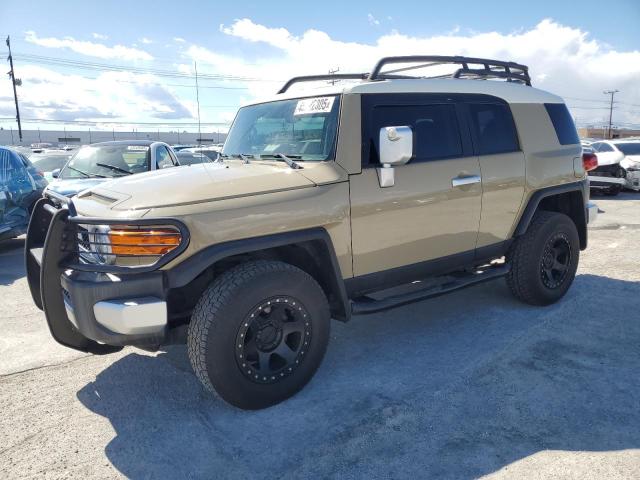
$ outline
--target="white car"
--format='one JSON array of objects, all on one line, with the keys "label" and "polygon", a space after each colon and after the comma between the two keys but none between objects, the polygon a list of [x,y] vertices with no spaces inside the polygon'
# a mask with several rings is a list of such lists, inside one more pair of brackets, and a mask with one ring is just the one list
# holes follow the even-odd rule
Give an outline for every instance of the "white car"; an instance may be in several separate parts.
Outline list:
[{"label": "white car", "polygon": [[625,154],[621,152],[614,146],[614,141],[603,140],[591,143],[589,146],[597,156],[598,166],[597,168],[589,172],[590,187],[599,190],[608,195],[617,195],[626,185],[626,179],[627,173],[624,167],[620,166]]},{"label": "white car", "polygon": [[625,187],[632,190],[640,191],[640,140],[637,139],[633,140],[619,140],[612,142],[614,147],[616,149],[624,154],[624,159],[619,163],[627,172]]}]

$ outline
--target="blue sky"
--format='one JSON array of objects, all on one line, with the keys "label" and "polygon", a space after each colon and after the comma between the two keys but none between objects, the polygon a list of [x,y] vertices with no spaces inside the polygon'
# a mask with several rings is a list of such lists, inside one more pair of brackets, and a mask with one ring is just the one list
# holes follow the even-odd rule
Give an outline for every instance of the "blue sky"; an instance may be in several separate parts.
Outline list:
[{"label": "blue sky", "polygon": [[[455,1],[280,2],[114,1],[107,2],[53,1],[0,2],[0,35],[11,35],[18,76],[24,78],[18,94],[24,102],[24,117],[54,120],[108,122],[165,122],[163,129],[195,120],[195,92],[192,77],[194,60],[198,62],[199,72],[205,75],[232,75],[232,79],[202,78],[200,96],[202,122],[228,123],[239,104],[273,91],[290,75],[325,72],[330,68],[367,71],[375,58],[385,53],[468,54],[509,59],[529,64],[537,86],[571,98],[566,99],[579,123],[600,122],[606,112],[602,89],[620,88],[616,114],[622,125],[640,123],[640,0],[566,2],[542,0],[535,2],[503,1],[499,2]],[[70,66],[37,58],[33,55],[76,62],[87,62],[137,68],[136,73]],[[0,81],[0,117],[13,116],[9,80]]]}]

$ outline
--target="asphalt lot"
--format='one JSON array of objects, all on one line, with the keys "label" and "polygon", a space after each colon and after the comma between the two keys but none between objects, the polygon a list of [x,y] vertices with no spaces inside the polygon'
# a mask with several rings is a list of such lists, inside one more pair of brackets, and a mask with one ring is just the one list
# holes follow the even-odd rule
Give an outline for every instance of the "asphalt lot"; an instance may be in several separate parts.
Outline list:
[{"label": "asphalt lot", "polygon": [[22,265],[22,239],[0,244],[0,478],[391,478],[640,478],[640,194],[625,193],[616,198],[594,197],[602,212],[590,229],[590,248],[582,254],[578,276],[566,298],[547,308],[528,307],[512,299],[502,279],[382,314],[355,318],[350,324],[333,323],[328,355],[315,378],[300,394],[284,403],[260,412],[242,412],[205,393],[192,373],[183,346],[153,355],[133,348],[108,356],[89,356],[59,346],[50,338],[42,313],[32,304]]}]

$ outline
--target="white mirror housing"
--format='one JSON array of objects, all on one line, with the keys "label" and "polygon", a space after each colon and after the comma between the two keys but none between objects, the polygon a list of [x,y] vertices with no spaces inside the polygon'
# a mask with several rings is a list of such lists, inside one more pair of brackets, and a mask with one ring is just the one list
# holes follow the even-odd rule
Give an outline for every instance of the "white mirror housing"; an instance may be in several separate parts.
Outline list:
[{"label": "white mirror housing", "polygon": [[389,126],[380,129],[379,140],[379,148],[380,164],[393,166],[406,164],[413,156],[413,135],[411,127],[407,126]]}]

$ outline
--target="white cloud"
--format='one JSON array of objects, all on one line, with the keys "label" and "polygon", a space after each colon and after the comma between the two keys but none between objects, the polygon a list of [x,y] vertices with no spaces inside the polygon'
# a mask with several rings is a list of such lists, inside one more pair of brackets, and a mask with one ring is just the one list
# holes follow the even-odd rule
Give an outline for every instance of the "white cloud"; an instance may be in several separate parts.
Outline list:
[{"label": "white cloud", "polygon": [[174,42],[179,43],[184,43],[187,41],[184,38],[180,37],[173,37]]},{"label": "white cloud", "polygon": [[[411,36],[395,31],[382,35],[373,43],[346,42],[332,38],[326,32],[310,29],[298,36],[283,28],[260,25],[247,18],[237,20],[229,26],[220,25],[223,33],[253,43],[264,43],[276,48],[276,52],[258,59],[233,56],[213,51],[198,45],[193,45],[184,52],[187,57],[212,65],[202,68],[203,73],[230,73],[241,76],[284,81],[291,76],[326,72],[331,68],[339,67],[341,72],[369,71],[377,60],[382,56],[420,54],[463,55],[516,61],[528,65],[535,85],[563,96],[592,100],[592,102],[575,101],[570,97],[567,102],[580,122],[601,121],[608,112],[602,108],[602,89],[618,88],[621,92],[616,99],[629,104],[640,104],[640,50],[617,51],[593,38],[588,32],[546,19],[531,28],[511,33],[487,32],[462,32],[457,29],[435,36]],[[621,122],[640,123],[639,108],[621,104],[613,115]],[[251,94],[257,96],[273,93],[279,84],[275,82],[245,82]]]},{"label": "white cloud", "polygon": [[72,37],[57,38],[53,37],[42,38],[32,31],[25,32],[25,41],[40,46],[48,48],[61,48],[70,50],[83,55],[97,57],[107,59],[118,59],[131,61],[142,60],[152,60],[153,58],[150,54],[142,50],[121,45],[116,45],[110,47],[103,44],[94,42],[77,40]]},{"label": "white cloud", "polygon": [[93,32],[95,33],[92,33],[92,37],[96,39],[102,40],[106,40],[109,38],[108,36],[103,34],[97,33]]},{"label": "white cloud", "polygon": [[[24,118],[33,118],[59,120],[109,120],[127,122],[135,122],[144,119],[170,120],[179,119],[194,119],[194,110],[189,102],[180,100],[170,89],[162,85],[162,79],[150,74],[139,75],[126,72],[106,72],[99,74],[97,78],[90,78],[80,75],[59,73],[44,67],[26,64],[19,69],[23,84],[20,94],[20,109]],[[11,90],[0,87],[0,112],[9,111],[13,98],[8,96]],[[3,101],[5,94],[11,101]]]},{"label": "white cloud", "polygon": [[153,40],[150,39],[146,37],[142,37],[140,40],[141,43],[146,44],[150,44],[154,43]]},{"label": "white cloud", "polygon": [[380,25],[380,21],[373,16],[373,14],[369,13],[367,15],[367,19],[370,25],[374,26],[378,26]]}]

